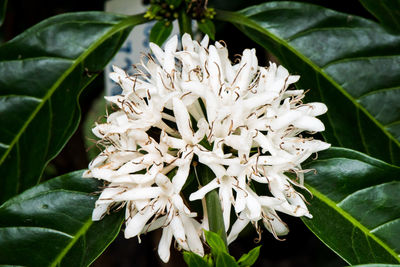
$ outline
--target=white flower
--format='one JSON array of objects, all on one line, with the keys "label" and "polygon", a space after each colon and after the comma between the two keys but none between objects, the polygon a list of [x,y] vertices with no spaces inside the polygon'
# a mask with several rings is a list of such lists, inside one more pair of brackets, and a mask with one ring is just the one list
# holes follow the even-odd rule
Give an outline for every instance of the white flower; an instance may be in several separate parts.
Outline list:
[{"label": "white flower", "polygon": [[[297,217],[303,216],[312,217],[301,195],[293,186],[303,188],[304,171],[300,164],[313,153],[329,148],[329,144],[312,138],[311,134],[324,130],[324,124],[315,117],[328,111],[323,103],[303,104],[304,91],[288,89],[300,78],[289,74],[284,67],[271,63],[269,67],[260,67],[254,49],[245,49],[239,63],[233,65],[228,58],[228,50],[220,43],[209,45],[207,36],[199,43],[186,34],[182,38],[182,50],[177,51],[178,41],[176,35],[166,43],[164,50],[154,44],[150,44],[155,58],[148,54],[147,61],[136,67],[137,74],[130,76],[116,66],[110,77],[122,87],[123,94],[105,98],[120,109],[109,115],[106,123],[96,125],[93,131],[106,149],[90,164],[85,176],[105,180],[106,186],[96,203],[92,220],[99,220],[112,209],[126,207],[126,219],[125,238],[135,237],[158,228],[164,228],[157,252],[163,261],[168,262],[170,245],[174,237],[179,248],[203,255],[202,228],[207,228],[207,212],[203,210],[203,226],[196,212],[190,212],[190,202],[186,202],[185,197],[192,201],[203,199],[210,190],[218,190],[229,243],[233,242],[247,224],[251,223],[258,229],[260,221],[277,238],[288,233],[288,227],[279,217],[277,211]],[[188,177],[198,163],[207,166],[215,174],[215,178],[194,192],[182,190],[189,181]],[[234,210],[238,217],[231,226],[230,218]],[[296,179],[288,176],[289,171],[296,174]]]}]

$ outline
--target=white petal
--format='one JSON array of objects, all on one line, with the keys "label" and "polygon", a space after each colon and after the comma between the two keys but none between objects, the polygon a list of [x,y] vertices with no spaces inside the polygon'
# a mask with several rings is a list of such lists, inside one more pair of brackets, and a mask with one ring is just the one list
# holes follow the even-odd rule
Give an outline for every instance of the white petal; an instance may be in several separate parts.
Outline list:
[{"label": "white petal", "polygon": [[114,199],[117,201],[138,200],[149,199],[158,197],[161,193],[162,189],[158,187],[140,187],[142,188],[137,188],[131,189],[124,193],[114,196]]},{"label": "white petal", "polygon": [[251,221],[246,218],[240,218],[240,215],[238,218],[232,226],[232,228],[227,238],[228,244],[232,243],[237,238],[240,233],[247,225],[247,224]]},{"label": "white petal", "polygon": [[92,213],[92,220],[94,221],[98,221],[102,219],[103,215],[107,212],[108,208],[108,206],[112,203],[107,203],[103,204],[97,204],[96,203],[95,208]]},{"label": "white petal", "polygon": [[187,162],[186,164],[179,166],[177,172],[173,178],[172,181],[173,184],[175,189],[175,192],[180,192],[186,181],[188,177],[190,169],[190,165],[192,157],[193,157],[193,153],[189,153],[191,154],[186,158]]},{"label": "white petal", "polygon": [[314,116],[318,116],[323,114],[327,112],[328,109],[326,105],[322,103],[316,102],[312,102],[314,103],[308,103],[301,106],[296,109],[298,110],[306,113],[306,115]]},{"label": "white petal", "polygon": [[[101,194],[96,202],[96,205],[100,204],[109,203],[115,201],[114,197],[122,192],[123,192],[124,188],[118,187],[107,187],[109,188],[105,188]],[[113,185],[112,183],[111,185]]]},{"label": "white petal", "polygon": [[257,70],[257,58],[255,55],[255,49],[245,49],[243,52],[242,58],[238,69],[238,73],[236,75],[238,76],[235,82],[236,83],[231,86],[236,87],[238,87],[240,92],[243,92],[248,89],[250,82],[253,78]]},{"label": "white petal", "polygon": [[170,248],[172,240],[172,231],[170,227],[165,227],[163,230],[161,238],[159,243],[158,250],[158,254],[161,260],[166,263],[169,261],[170,255]]},{"label": "white petal", "polygon": [[223,213],[224,222],[225,226],[225,229],[227,232],[230,226],[231,206],[231,194],[233,199],[232,191],[230,187],[226,186],[221,186],[219,190],[219,195],[221,200],[221,204]]},{"label": "white petal", "polygon": [[302,116],[302,113],[298,111],[290,110],[285,113],[272,121],[270,125],[273,130],[275,131],[288,126],[290,124],[298,119]]},{"label": "white petal", "polygon": [[177,35],[175,35],[169,39],[165,44],[165,51],[164,58],[163,67],[166,72],[171,74],[172,72],[175,68],[175,59],[174,52],[175,52],[177,48],[178,40]]},{"label": "white petal", "polygon": [[207,48],[209,43],[209,36],[207,35],[205,35],[202,40],[200,44],[202,45],[200,46]]},{"label": "white petal", "polygon": [[266,165],[272,165],[270,166],[284,164],[290,162],[291,158],[287,157],[271,156],[259,156],[257,160],[257,164]]},{"label": "white petal", "polygon": [[82,177],[85,178],[93,178],[92,174],[90,170],[86,170],[83,174]]},{"label": "white petal", "polygon": [[121,75],[126,75],[126,72],[122,69],[119,67],[115,65],[112,65],[113,71]]},{"label": "white petal", "polygon": [[260,218],[261,214],[261,206],[257,199],[252,196],[249,192],[249,190],[247,190],[249,194],[248,195],[246,199],[246,204],[248,212],[247,213],[249,219],[253,221],[253,220],[257,220]]},{"label": "white petal", "polygon": [[165,226],[167,220],[167,216],[163,216],[158,218],[154,221],[150,221],[152,222],[148,224],[144,227],[142,232],[140,234],[150,232],[157,229],[162,228],[164,226]]},{"label": "white petal", "polygon": [[165,175],[161,173],[158,173],[155,180],[156,184],[164,190],[164,193],[168,193],[166,194],[172,193],[173,187],[173,186],[169,178]]},{"label": "white petal", "polygon": [[208,68],[209,72],[209,79],[211,90],[213,91],[215,95],[219,95],[218,94],[220,90],[221,84],[224,80],[223,73],[222,74],[221,64],[218,52],[215,46],[209,46]]},{"label": "white petal", "polygon": [[96,168],[94,167],[99,167],[108,157],[108,156],[100,154],[100,155],[95,158],[95,159],[91,161],[89,165],[89,169]]},{"label": "white petal", "polygon": [[126,174],[133,173],[140,171],[146,168],[146,166],[144,165],[135,163],[131,161],[132,162],[128,162],[123,165],[118,169],[117,174],[120,175]]},{"label": "white petal", "polygon": [[181,135],[183,140],[191,144],[193,140],[193,133],[192,129],[190,125],[190,117],[185,105],[184,105],[183,101],[178,98],[173,98],[173,109],[176,120],[176,124],[177,124],[179,132]]},{"label": "white petal", "polygon": [[236,190],[237,193],[234,208],[235,206],[235,212],[238,213],[242,212],[245,209],[246,205],[246,193],[242,190]]},{"label": "white petal", "polygon": [[318,132],[326,130],[325,129],[324,124],[318,119],[314,117],[310,116],[304,116],[300,118],[293,122],[293,125],[297,128],[303,129],[309,131],[314,131]]},{"label": "white petal", "polygon": [[170,137],[165,132],[161,134],[161,141],[165,143],[170,147],[180,149],[184,148],[186,146],[186,142],[183,140],[179,138]]},{"label": "white petal", "polygon": [[272,219],[263,219],[264,225],[267,229],[269,231],[272,233],[274,233],[278,236],[281,236],[286,235],[289,233],[289,229],[285,223],[284,224],[276,214],[276,216],[271,214],[267,215],[272,217]]},{"label": "white petal", "polygon": [[161,65],[162,64],[164,63],[164,53],[162,49],[157,45],[153,43],[150,43],[149,45],[151,50]]},{"label": "white petal", "polygon": [[258,200],[259,200],[259,203],[263,206],[270,207],[274,207],[281,204],[285,202],[285,200],[284,199],[280,199],[272,197],[264,196],[260,196]]},{"label": "white petal", "polygon": [[194,51],[193,41],[190,35],[191,34],[185,33],[184,33],[182,37],[182,44],[183,50],[192,51]]},{"label": "white petal", "polygon": [[189,217],[185,216],[181,216],[187,239],[187,241],[190,251],[191,251],[201,256],[204,256],[204,252],[203,245],[200,238],[195,226],[197,222],[193,219]]},{"label": "white petal", "polygon": [[280,95],[276,92],[268,91],[260,93],[259,92],[256,96],[246,99],[243,103],[243,105],[248,109],[253,109],[257,107],[262,106],[266,104],[270,104],[271,103],[273,99],[277,98]]},{"label": "white petal", "polygon": [[290,75],[288,78],[288,80],[286,82],[287,85],[286,88],[291,84],[295,83],[296,82],[300,79],[300,76],[298,75]]},{"label": "white petal", "polygon": [[141,233],[148,220],[154,215],[157,210],[154,210],[153,207],[148,206],[144,211],[140,212],[139,212],[131,219],[129,223],[127,223],[124,234],[125,238],[130,238],[135,236]]},{"label": "white petal", "polygon": [[298,217],[302,216],[306,216],[308,217],[310,215],[307,209],[308,208],[304,208],[299,205],[295,206],[296,205],[291,205],[287,202],[286,201],[280,205],[274,206],[275,210],[288,214],[294,216]]},{"label": "white petal", "polygon": [[189,250],[188,244],[187,243],[184,229],[180,216],[174,216],[170,224],[174,237],[177,242],[183,249],[188,250]]},{"label": "white petal", "polygon": [[219,187],[220,185],[217,179],[217,177],[210,182],[189,196],[189,200],[192,201],[204,198],[207,193]]}]

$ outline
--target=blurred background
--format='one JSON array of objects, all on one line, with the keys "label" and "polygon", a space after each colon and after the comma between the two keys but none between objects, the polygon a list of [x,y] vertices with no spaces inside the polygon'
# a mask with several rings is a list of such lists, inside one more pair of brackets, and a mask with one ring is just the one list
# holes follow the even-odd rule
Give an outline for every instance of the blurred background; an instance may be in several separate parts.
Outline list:
[{"label": "blurred background", "polygon": [[[268,231],[264,230],[261,240],[257,243],[258,234],[250,226],[230,247],[230,252],[236,259],[257,245],[262,245],[260,257],[255,266],[281,267],[310,266],[345,266],[346,263],[314,236],[305,226],[300,219],[282,215],[282,219],[289,225],[290,232],[285,241],[277,241]],[[106,105],[103,99],[104,93],[104,75],[102,72],[89,87],[84,90],[80,98],[82,117],[79,128],[60,154],[50,163],[45,172],[44,179],[48,179],[71,171],[87,168],[88,163],[98,152],[92,144],[90,131],[94,121],[105,112]],[[35,24],[49,17],[66,12],[104,10],[106,0],[34,0],[9,0],[5,22],[0,29],[0,42],[6,42]],[[140,237],[142,241],[139,245],[137,238],[126,240],[121,233],[116,239],[92,265],[96,267],[107,266],[119,267],[138,266],[165,266],[186,266],[180,252],[173,250],[169,264],[162,264],[157,255],[157,247],[161,232],[156,231]],[[260,65],[267,65],[267,61],[275,61],[274,57],[266,51],[256,45],[232,26],[222,23],[216,22],[217,33],[216,40],[224,40],[228,46],[231,56],[242,53],[243,49],[256,47]],[[308,2],[334,9],[339,11],[374,19],[356,0],[346,1],[346,5],[334,0],[308,0],[300,2]],[[209,7],[228,10],[238,10],[251,5],[261,3],[266,1],[252,0],[243,1],[237,0],[209,0]],[[147,1],[130,0],[134,3],[146,4]]]}]

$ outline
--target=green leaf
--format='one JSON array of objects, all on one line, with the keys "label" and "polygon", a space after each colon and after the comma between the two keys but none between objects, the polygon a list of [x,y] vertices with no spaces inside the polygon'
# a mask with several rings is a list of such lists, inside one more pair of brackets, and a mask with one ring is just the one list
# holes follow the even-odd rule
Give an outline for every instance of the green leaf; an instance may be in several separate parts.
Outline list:
[{"label": "green leaf", "polygon": [[150,42],[152,42],[160,46],[167,40],[171,33],[173,29],[173,25],[171,22],[162,20],[163,21],[158,21],[153,27],[151,30],[149,38]]},{"label": "green leaf", "polygon": [[96,198],[92,193],[98,190],[101,183],[94,179],[82,179],[82,171],[78,171],[55,178],[28,190],[4,203],[0,208],[0,264],[31,266],[88,266],[97,258],[117,235],[123,221],[123,213],[107,215],[100,222],[93,222],[91,216]]},{"label": "green leaf", "polygon": [[372,0],[360,0],[364,7],[377,18],[378,18],[381,23],[388,29],[394,32],[400,32],[400,0],[378,0],[380,1]]},{"label": "green leaf", "polygon": [[375,22],[355,16],[338,12],[310,4],[290,2],[269,2],[243,10],[241,13],[221,11],[217,12],[217,18],[233,23],[249,37],[276,55],[284,66],[293,73],[302,75],[297,85],[310,90],[307,96],[313,100],[325,102],[330,110],[321,117],[327,130],[323,133],[327,141],[336,146],[346,147],[363,152],[387,162],[400,163],[400,74],[400,36],[388,33]]},{"label": "green leaf", "polygon": [[198,27],[200,31],[201,31],[205,34],[206,34],[213,40],[215,40],[215,26],[212,20],[208,19],[205,19],[204,22],[198,21],[197,22]]},{"label": "green leaf", "polygon": [[183,253],[184,261],[187,263],[189,267],[209,267],[209,265],[207,261],[198,255],[192,252],[188,252],[186,251],[184,252]]},{"label": "green leaf", "polygon": [[395,265],[393,264],[364,264],[360,265],[351,265],[354,267],[399,267],[400,265],[396,264]]},{"label": "green leaf", "polygon": [[212,253],[216,255],[223,252],[228,252],[226,245],[220,236],[220,235],[210,231],[204,230],[206,240],[212,251]]},{"label": "green leaf", "polygon": [[181,9],[179,13],[178,20],[180,32],[181,36],[185,33],[192,35],[192,21],[191,19],[185,11],[184,9]]},{"label": "green leaf", "polygon": [[224,252],[217,254],[216,259],[216,267],[239,267],[238,263],[236,261],[233,256],[232,256],[225,252]]},{"label": "green leaf", "polygon": [[251,266],[255,263],[259,256],[261,246],[258,246],[249,251],[249,253],[242,255],[240,259],[238,261],[239,266],[244,267]]},{"label": "green leaf", "polygon": [[76,129],[80,118],[80,113],[77,98],[84,87],[91,82],[113,56],[120,47],[133,26],[146,20],[140,15],[131,17],[108,14],[103,12],[85,12],[60,15],[46,20],[29,29],[14,39],[0,47],[0,171],[1,175],[0,184],[0,203],[17,194],[37,184],[44,168],[50,160],[56,156]]},{"label": "green leaf", "polygon": [[313,197],[310,202],[309,209],[314,219],[303,219],[306,225],[329,247],[350,264],[358,264],[375,262],[384,263],[400,263],[400,245],[398,237],[400,236],[400,168],[391,165],[358,152],[342,148],[332,148],[327,151],[320,153],[319,158],[304,165],[304,169],[316,169],[316,174],[310,172],[306,175],[305,182]]},{"label": "green leaf", "polygon": [[0,0],[0,26],[2,25],[5,19],[6,14],[7,4],[8,0]]}]

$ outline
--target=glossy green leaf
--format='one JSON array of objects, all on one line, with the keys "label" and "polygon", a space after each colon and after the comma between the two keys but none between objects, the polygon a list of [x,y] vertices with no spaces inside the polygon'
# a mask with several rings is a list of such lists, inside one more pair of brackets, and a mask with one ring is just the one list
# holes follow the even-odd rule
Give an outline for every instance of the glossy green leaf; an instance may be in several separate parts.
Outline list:
[{"label": "glossy green leaf", "polygon": [[400,0],[378,0],[380,1],[372,0],[360,0],[360,1],[368,11],[374,15],[386,28],[395,32],[400,32]]},{"label": "glossy green leaf", "polygon": [[80,116],[80,111],[77,102],[77,98],[84,87],[91,82],[113,56],[121,45],[133,26],[146,20],[140,15],[131,17],[114,15],[101,12],[85,12],[60,15],[46,20],[29,29],[14,39],[0,47],[0,174],[0,203],[30,187],[38,183],[43,170],[49,160],[56,156],[65,144],[77,127]]},{"label": "glossy green leaf", "polygon": [[321,117],[327,129],[323,134],[329,142],[336,146],[346,147],[363,152],[387,162],[400,163],[400,36],[388,33],[375,22],[355,16],[338,12],[310,4],[291,2],[269,2],[248,8],[239,13],[219,11],[216,18],[233,23],[249,37],[276,55],[284,66],[293,73],[300,74],[301,78],[297,85],[306,89],[311,89],[307,97],[327,104],[329,111]]},{"label": "glossy green leaf", "polygon": [[207,244],[209,245],[213,254],[217,254],[223,252],[228,252],[227,249],[226,245],[220,236],[220,235],[217,234],[213,232],[205,230],[205,236]]},{"label": "glossy green leaf", "polygon": [[167,40],[171,33],[173,29],[173,24],[170,22],[162,20],[163,21],[159,21],[152,27],[149,38],[149,41],[154,43],[160,46]]},{"label": "glossy green leaf", "polygon": [[97,196],[92,193],[99,190],[101,183],[94,179],[82,179],[82,170],[55,178],[28,190],[4,203],[0,208],[0,264],[30,266],[88,266],[99,256],[119,232],[123,219],[122,212],[108,215],[99,222],[93,222],[91,216]]},{"label": "glossy green leaf", "polygon": [[396,264],[364,264],[360,265],[351,265],[354,267],[399,267],[400,265]]},{"label": "glossy green leaf", "polygon": [[238,261],[239,266],[244,267],[251,266],[255,263],[259,256],[261,246],[258,246],[249,251],[249,253],[242,255]]},{"label": "glossy green leaf", "polygon": [[332,148],[327,151],[320,153],[318,159],[303,165],[304,169],[316,169],[316,174],[311,171],[305,176],[306,186],[314,196],[310,201],[309,210],[314,215],[313,219],[304,219],[305,224],[327,245],[350,264],[376,263],[400,263],[400,244],[399,240],[400,232],[400,168],[352,150],[341,148]]},{"label": "glossy green leaf", "polygon": [[199,30],[205,34],[206,34],[213,40],[215,40],[215,26],[212,20],[208,19],[205,19],[204,22],[198,21],[197,23]]},{"label": "glossy green leaf", "polygon": [[225,252],[221,252],[216,255],[215,266],[218,267],[240,267],[234,258],[234,257]]},{"label": "glossy green leaf", "polygon": [[192,35],[192,21],[191,19],[185,11],[184,9],[181,9],[179,13],[178,20],[180,32],[181,36],[182,35],[185,33]]},{"label": "glossy green leaf", "polygon": [[0,0],[0,27],[3,23],[6,15],[7,4],[8,0]]},{"label": "glossy green leaf", "polygon": [[183,254],[184,261],[188,264],[189,267],[208,267],[210,266],[206,260],[200,256],[192,252],[188,252],[186,250]]}]

